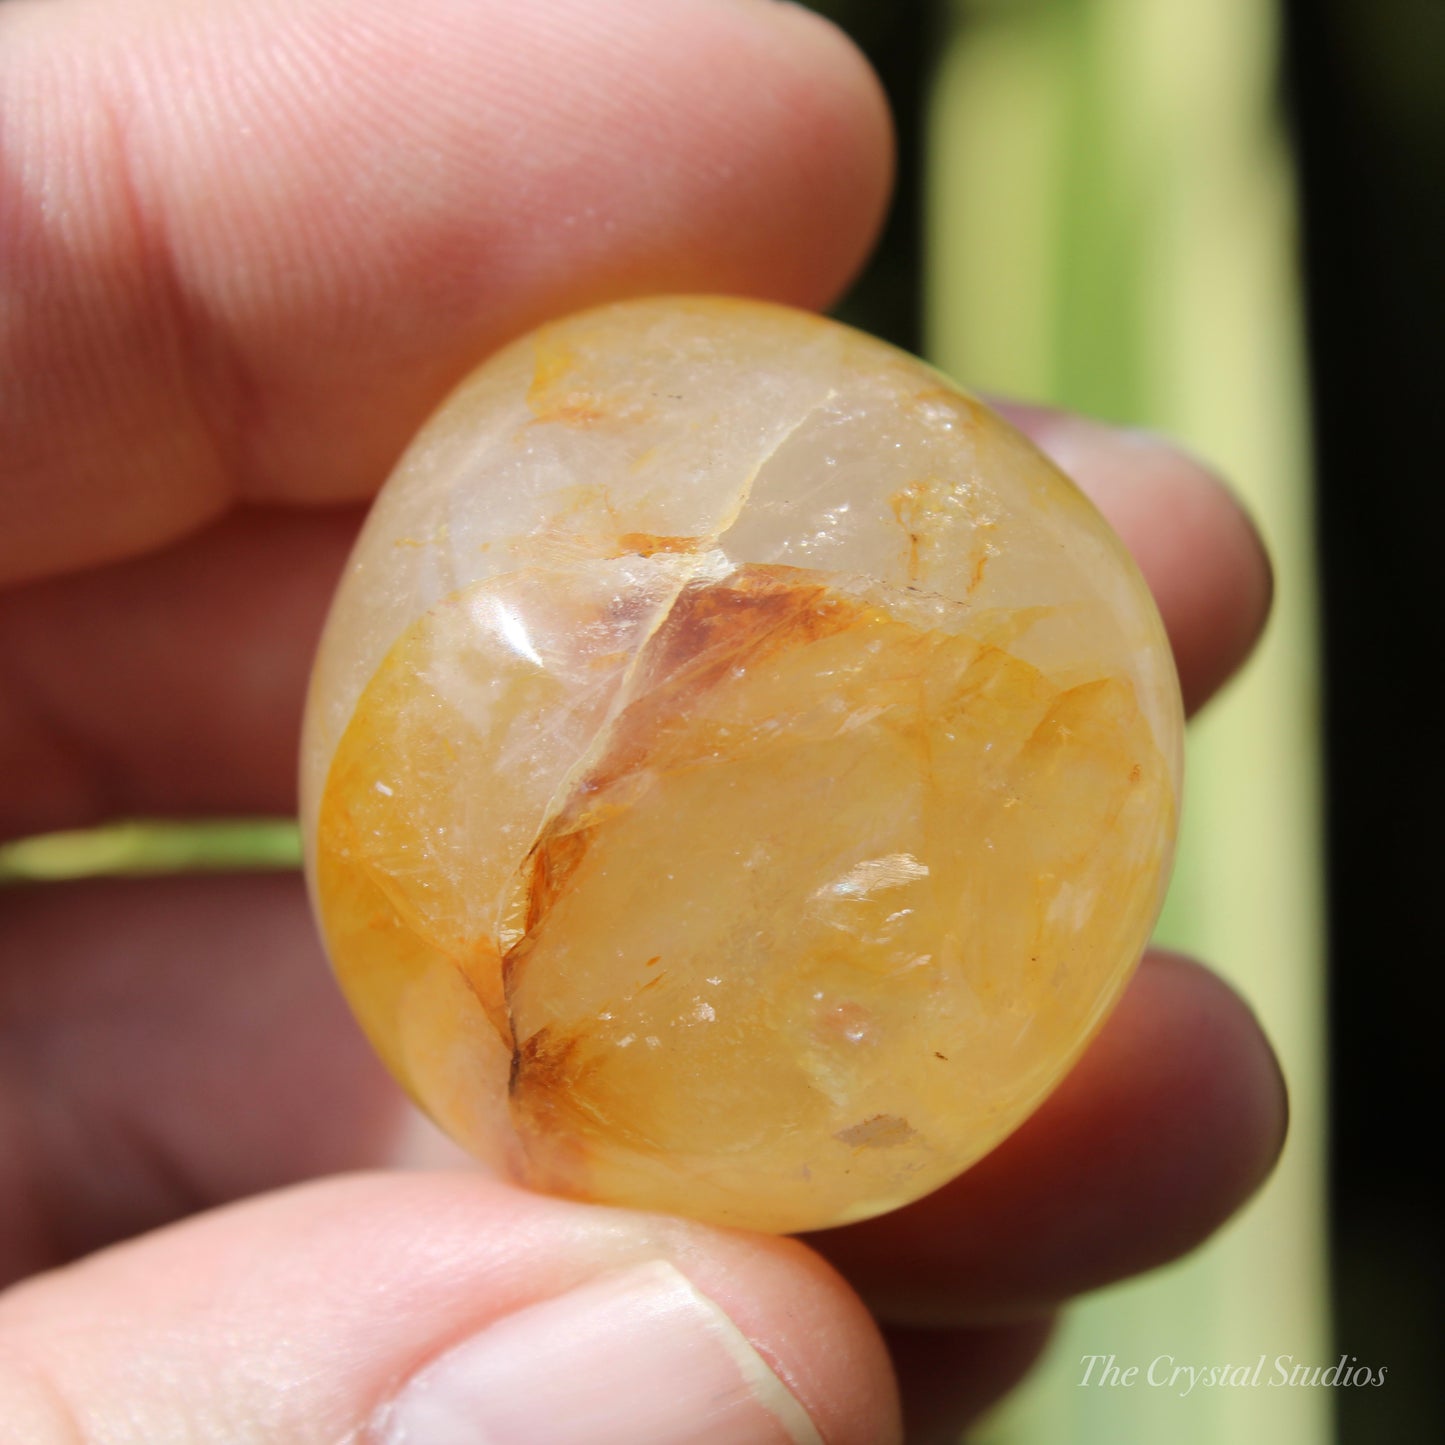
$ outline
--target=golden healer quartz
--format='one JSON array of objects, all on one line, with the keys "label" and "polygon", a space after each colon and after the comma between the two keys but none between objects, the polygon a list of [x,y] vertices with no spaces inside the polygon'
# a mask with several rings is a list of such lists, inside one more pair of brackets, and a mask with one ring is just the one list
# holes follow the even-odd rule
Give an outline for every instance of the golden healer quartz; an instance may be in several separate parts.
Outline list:
[{"label": "golden healer quartz", "polygon": [[1057,1083],[1118,994],[1147,938],[1168,869],[1179,785],[1180,703],[1167,644],[1147,590],[1120,544],[1075,487],[1009,426],[914,358],[829,320],[753,301],[675,297],[617,304],[541,327],[474,371],[420,434],[378,499],[338,592],[314,675],[304,747],[304,802],[314,900],[335,970],[369,1038],[419,1103],[470,1150],[540,1189],[766,1230],[814,1229],[887,1211],[938,1187],[1003,1139]]}]

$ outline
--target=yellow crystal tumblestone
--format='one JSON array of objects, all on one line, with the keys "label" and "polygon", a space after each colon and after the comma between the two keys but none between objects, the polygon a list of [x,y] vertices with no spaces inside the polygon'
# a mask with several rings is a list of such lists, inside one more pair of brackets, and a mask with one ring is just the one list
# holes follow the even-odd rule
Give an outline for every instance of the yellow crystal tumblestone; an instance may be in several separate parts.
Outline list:
[{"label": "yellow crystal tumblestone", "polygon": [[936,1188],[1002,1140],[1059,1081],[1123,986],[1157,914],[1175,827],[1181,727],[1177,682],[1153,601],[1121,545],[1076,488],[1007,424],[917,360],[839,324],[773,305],[707,297],[619,303],[541,327],[473,372],[418,437],[378,499],[339,590],[316,667],[304,746],[304,801],[314,899],[337,975],[372,1042],[420,1104],[475,1153],[544,1190],[779,1232],[827,1226],[887,1211]]}]

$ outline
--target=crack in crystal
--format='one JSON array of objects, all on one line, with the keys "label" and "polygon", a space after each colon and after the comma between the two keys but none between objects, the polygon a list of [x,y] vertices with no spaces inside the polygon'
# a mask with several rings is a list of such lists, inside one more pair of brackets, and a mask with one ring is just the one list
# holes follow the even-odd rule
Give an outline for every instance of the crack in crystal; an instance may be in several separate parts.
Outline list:
[{"label": "crack in crystal", "polygon": [[[594,734],[553,791],[533,833],[532,845],[498,900],[492,931],[503,967],[503,999],[514,1049],[520,1046],[511,1009],[512,989],[508,982],[506,964],[529,929],[509,940],[504,938],[503,918],[519,887],[532,890],[530,865],[537,847],[576,790],[578,782],[610,749],[621,717],[637,699],[636,682],[652,642],[674,616],[684,592],[705,570],[708,558],[737,523],[746,509],[760,475],[796,434],[834,400],[838,390],[831,385],[772,442],[738,487],[733,501],[714,528],[696,538],[696,547],[683,555],[690,560],[665,601],[659,604],[652,620],[638,642],[620,680],[614,701]],[[722,554],[731,568],[733,560]]]}]

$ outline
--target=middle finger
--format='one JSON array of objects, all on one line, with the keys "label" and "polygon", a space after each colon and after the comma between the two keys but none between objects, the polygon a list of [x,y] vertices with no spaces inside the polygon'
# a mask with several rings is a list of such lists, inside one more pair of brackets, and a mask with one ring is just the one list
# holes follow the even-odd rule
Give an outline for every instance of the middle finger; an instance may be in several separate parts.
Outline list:
[{"label": "middle finger", "polygon": [[[8,682],[0,703],[0,771],[11,781],[0,807],[0,837],[84,825],[117,816],[292,812],[295,808],[295,757],[307,672],[330,596],[360,518],[356,509],[310,514],[258,509],[233,515],[192,539],[146,557],[0,595],[0,673]],[[1199,707],[1247,655],[1267,612],[1270,574],[1253,527],[1225,488],[1202,466],[1163,444],[1057,413],[1012,408],[1009,414],[1074,473],[1131,549],[1154,593],[1172,642],[1187,704]]]}]

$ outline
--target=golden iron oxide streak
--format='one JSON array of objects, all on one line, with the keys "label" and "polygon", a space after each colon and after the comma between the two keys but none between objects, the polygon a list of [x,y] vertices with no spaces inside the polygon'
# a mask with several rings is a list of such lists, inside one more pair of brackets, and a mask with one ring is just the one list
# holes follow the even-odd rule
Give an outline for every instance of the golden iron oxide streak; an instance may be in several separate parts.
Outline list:
[{"label": "golden iron oxide streak", "polygon": [[372,1042],[419,1102],[466,1146],[541,1189],[773,1231],[819,1228],[897,1208],[955,1176],[1018,1125],[1065,1073],[1119,992],[1146,941],[1162,894],[1176,821],[1182,715],[1167,644],[1147,590],[1121,546],[1078,491],[1008,425],[915,359],[836,323],[760,302],[670,297],[618,304],[547,325],[475,371],[422,432],[377,501],[337,597],[313,678],[302,771],[313,894],[336,972]]}]

